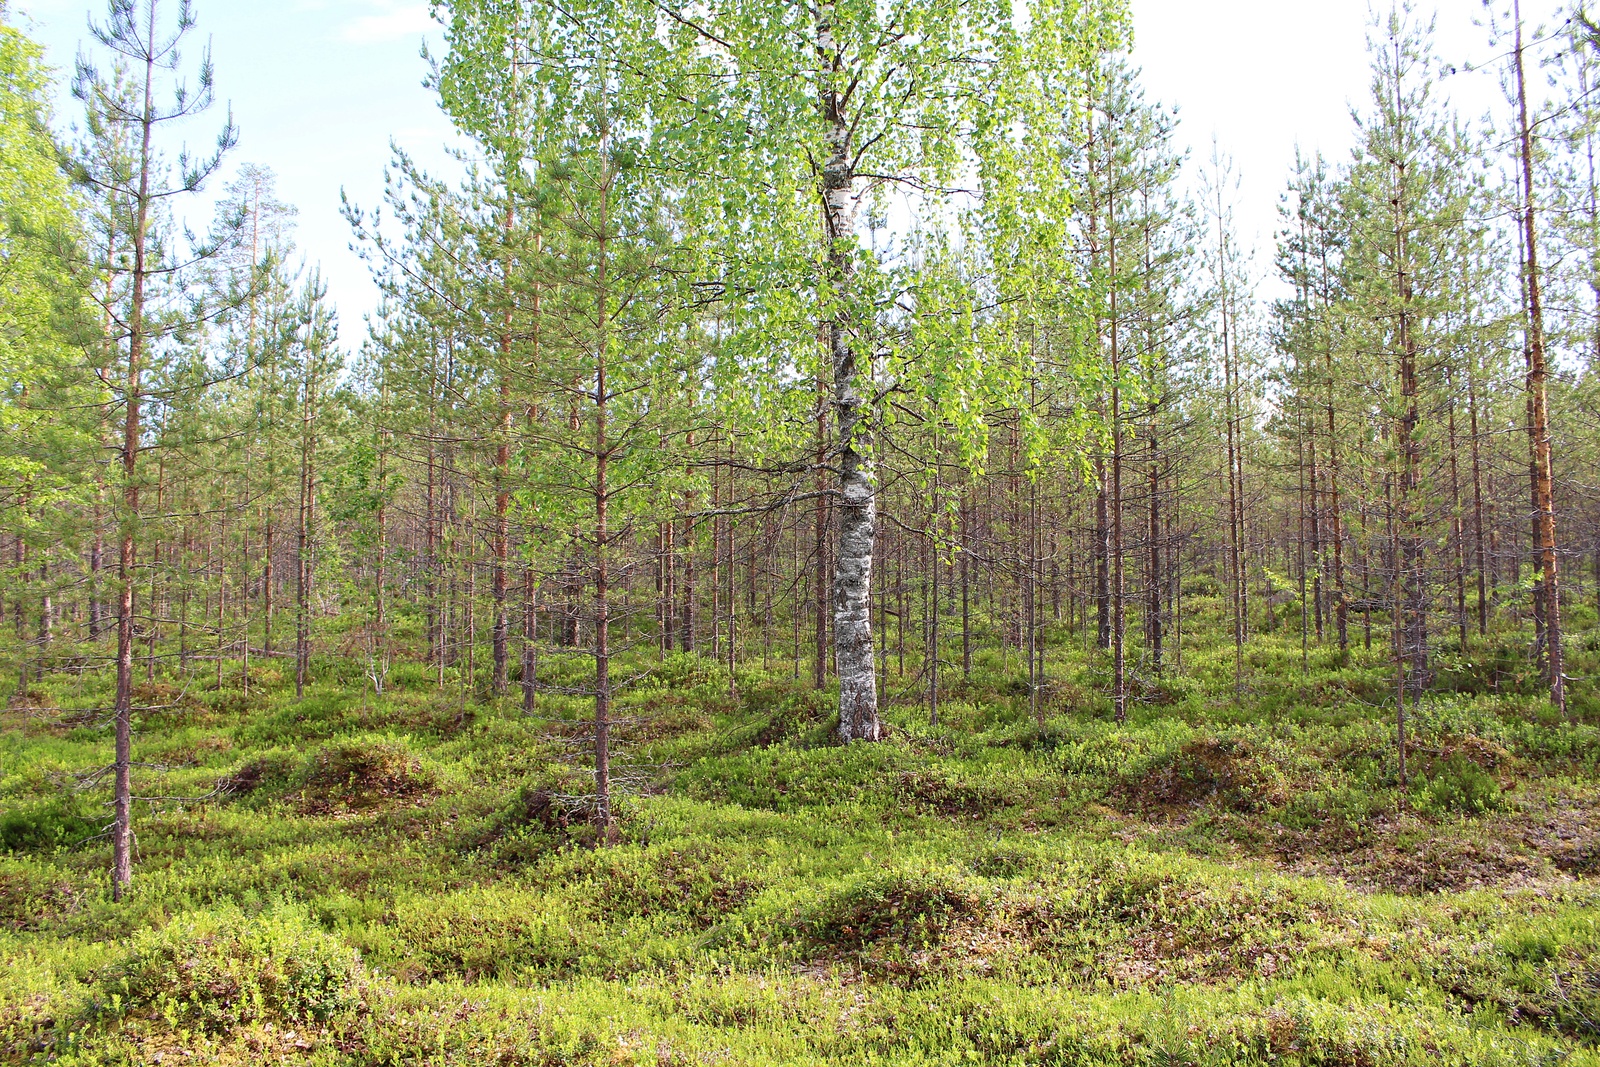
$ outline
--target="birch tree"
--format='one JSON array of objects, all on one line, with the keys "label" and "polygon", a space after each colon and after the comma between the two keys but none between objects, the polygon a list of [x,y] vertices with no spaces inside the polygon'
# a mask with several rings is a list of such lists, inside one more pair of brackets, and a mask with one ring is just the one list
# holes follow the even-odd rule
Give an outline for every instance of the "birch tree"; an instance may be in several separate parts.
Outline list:
[{"label": "birch tree", "polygon": [[[822,462],[830,474],[835,531],[832,617],[835,664],[840,686],[838,736],[845,742],[880,739],[870,612],[879,506],[874,437],[885,429],[883,397],[916,381],[918,401],[966,457],[982,454],[985,428],[973,417],[974,383],[992,369],[977,359],[973,309],[982,302],[969,273],[965,314],[918,285],[915,261],[887,262],[863,242],[861,207],[870,200],[887,199],[910,220],[907,229],[947,233],[962,189],[1018,206],[1062,185],[1000,163],[1045,163],[1062,124],[1076,112],[1070,97],[1090,59],[1121,32],[1121,8],[1064,2],[1029,5],[1026,20],[1008,9],[949,0],[911,0],[890,4],[719,0],[701,5],[656,4],[676,31],[714,60],[724,95],[702,107],[724,151],[701,157],[722,187],[721,231],[729,236],[724,283],[741,301],[730,316],[757,337],[739,369],[748,401],[769,413],[811,399],[800,383],[825,382],[831,420]],[[893,344],[894,310],[904,311],[929,344]],[[1046,248],[1059,219],[1028,230]],[[1039,219],[1013,210],[1013,233]],[[1019,387],[1027,376],[1007,373],[989,379]]]}]

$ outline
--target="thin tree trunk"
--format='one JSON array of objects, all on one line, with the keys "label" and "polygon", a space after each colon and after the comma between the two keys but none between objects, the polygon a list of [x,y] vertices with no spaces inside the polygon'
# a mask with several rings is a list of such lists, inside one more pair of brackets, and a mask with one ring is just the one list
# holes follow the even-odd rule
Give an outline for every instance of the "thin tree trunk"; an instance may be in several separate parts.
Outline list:
[{"label": "thin tree trunk", "polygon": [[[1027,483],[1027,521],[1025,530],[1027,550],[1027,561],[1025,595],[1022,615],[1026,630],[1025,652],[1027,657],[1030,709],[1040,735],[1044,733],[1045,724],[1042,697],[1042,680],[1038,616],[1039,540],[1039,515],[1038,478],[1028,478]],[[1030,408],[1037,408],[1035,389],[1037,382],[1036,378],[1030,385]]]},{"label": "thin tree trunk", "polygon": [[537,574],[531,561],[523,564],[523,615],[521,665],[522,712],[527,715],[535,714],[537,706],[538,679],[537,662],[537,626],[538,592]]},{"label": "thin tree trunk", "polygon": [[1156,415],[1152,410],[1149,432],[1150,459],[1147,473],[1148,511],[1147,553],[1148,563],[1148,587],[1146,595],[1147,629],[1153,671],[1159,676],[1163,670],[1163,595],[1165,584],[1162,569],[1162,531],[1160,479]]},{"label": "thin tree trunk", "polygon": [[[274,561],[276,546],[276,533],[272,508],[272,493],[276,487],[276,480],[269,475],[267,492],[263,499],[263,575],[262,579],[263,621],[262,654],[270,657],[273,652],[273,626],[275,606],[274,595],[276,576]],[[270,441],[267,446],[270,452],[272,446]],[[248,631],[245,638],[248,644]]]},{"label": "thin tree trunk", "polygon": [[1462,653],[1466,650],[1469,628],[1466,600],[1466,573],[1464,524],[1459,465],[1459,449],[1453,375],[1447,378],[1452,395],[1447,398],[1449,463],[1451,490],[1451,517],[1450,530],[1455,572],[1454,576],[1458,642]]},{"label": "thin tree trunk", "polygon": [[[376,532],[374,588],[374,627],[372,653],[374,660],[374,684],[381,694],[388,663],[388,641],[386,611],[386,597],[389,526],[388,519],[388,454],[389,442],[386,430],[380,426],[378,434],[376,464]],[[380,387],[380,412],[386,410],[387,394],[387,377]]]},{"label": "thin tree trunk", "polygon": [[1097,452],[1094,460],[1096,480],[1095,521],[1093,555],[1094,569],[1097,647],[1109,650],[1112,646],[1110,542],[1111,538],[1110,508],[1105,457]]},{"label": "thin tree trunk", "polygon": [[1532,415],[1530,429],[1534,468],[1536,542],[1545,610],[1546,658],[1550,696],[1553,704],[1565,712],[1566,705],[1557,550],[1553,496],[1553,478],[1545,348],[1535,215],[1532,135],[1526,93],[1520,0],[1514,0],[1515,57],[1520,125],[1521,166],[1524,189],[1523,221],[1525,229],[1528,302],[1527,306],[1530,362],[1527,387],[1531,399]]},{"label": "thin tree trunk", "polygon": [[1315,418],[1302,419],[1308,452],[1308,482],[1307,491],[1311,544],[1312,584],[1312,605],[1314,613],[1315,636],[1320,646],[1325,637],[1325,605],[1324,568],[1326,559],[1320,502],[1321,474],[1315,436]]},{"label": "thin tree trunk", "polygon": [[1112,433],[1110,523],[1113,610],[1112,614],[1113,690],[1116,722],[1126,722],[1128,691],[1126,672],[1126,591],[1124,557],[1123,436],[1121,414],[1121,376],[1117,265],[1116,201],[1115,188],[1108,190],[1107,248],[1111,282],[1110,291],[1109,349],[1111,364],[1111,401],[1110,419]]},{"label": "thin tree trunk", "polygon": [[[828,336],[832,370],[836,435],[835,461],[838,472],[837,533],[834,588],[834,641],[836,669],[840,682],[839,736],[844,742],[877,740],[883,735],[877,705],[870,609],[873,550],[876,533],[877,490],[871,457],[872,440],[862,395],[864,368],[854,335],[856,327],[842,301],[829,311]],[[820,92],[828,154],[821,179],[829,278],[836,293],[847,293],[850,286],[856,213],[853,126],[845,112],[848,97],[841,68],[845,49],[835,37],[832,21],[834,10],[831,1],[817,9],[817,54],[822,66]]]},{"label": "thin tree trunk", "polygon": [[307,351],[305,357],[307,362],[302,409],[299,515],[297,533],[296,644],[296,700],[302,699],[308,679],[310,650],[309,633],[309,605],[313,572],[311,540],[314,517],[314,421],[316,417],[315,394],[318,385],[312,360],[318,358],[315,352]]},{"label": "thin tree trunk", "polygon": [[972,663],[971,647],[972,643],[970,587],[971,546],[973,535],[973,517],[971,513],[970,486],[963,490],[960,518],[962,525],[960,565],[960,588],[962,627],[962,662],[963,678],[970,678]]},{"label": "thin tree trunk", "polygon": [[1303,420],[1297,411],[1296,427],[1297,449],[1297,493],[1298,515],[1296,544],[1297,548],[1297,563],[1300,605],[1300,635],[1302,674],[1308,673],[1308,643],[1309,639],[1308,612],[1307,534],[1308,520],[1306,462],[1306,445]]},{"label": "thin tree trunk", "polygon": [[1342,657],[1348,654],[1349,645],[1348,624],[1348,595],[1346,585],[1344,562],[1344,539],[1338,443],[1333,393],[1334,385],[1332,354],[1332,342],[1324,346],[1327,394],[1325,408],[1328,443],[1328,465],[1330,535],[1333,550],[1335,594],[1335,611],[1339,648]]},{"label": "thin tree trunk", "polygon": [[1242,531],[1239,519],[1241,508],[1239,499],[1237,421],[1235,414],[1237,400],[1230,337],[1225,312],[1223,331],[1224,341],[1225,396],[1226,416],[1226,457],[1228,465],[1228,500],[1229,512],[1228,545],[1235,652],[1234,663],[1234,690],[1236,703],[1242,696],[1244,625],[1244,613]]},{"label": "thin tree trunk", "polygon": [[[153,539],[150,554],[151,565],[150,570],[147,614],[148,624],[146,634],[146,683],[154,683],[157,644],[160,626],[158,621],[167,614],[162,610],[160,580],[163,572],[162,559],[163,542],[159,536]],[[157,466],[157,474],[155,510],[157,515],[165,515],[165,460],[160,460]]]},{"label": "thin tree trunk", "polygon": [[[693,653],[696,649],[696,576],[693,532],[694,528],[692,516],[685,514],[682,521],[683,567],[682,600],[679,628],[680,650],[686,653]],[[691,492],[685,499],[685,512],[691,512],[694,508],[694,496]],[[687,438],[687,444],[692,448],[694,439],[691,433]]]},{"label": "thin tree trunk", "polygon": [[133,840],[131,776],[132,674],[139,495],[137,469],[141,430],[141,376],[146,342],[144,317],[147,276],[147,243],[151,199],[149,183],[154,121],[154,10],[150,14],[148,58],[143,80],[139,190],[136,200],[136,219],[132,238],[134,258],[128,332],[128,355],[125,380],[122,455],[124,493],[119,552],[118,644],[114,706],[115,732],[113,855],[112,886],[114,902],[121,902],[131,881]]},{"label": "thin tree trunk", "polygon": [[607,239],[605,229],[610,187],[608,175],[601,188],[601,230],[596,289],[599,298],[595,379],[595,428],[594,433],[595,483],[594,652],[596,672],[594,736],[595,753],[596,816],[603,833],[609,838],[612,816],[610,762],[610,707],[612,694],[610,676],[610,634],[609,511],[610,501],[609,474],[610,444],[608,440],[608,337]]},{"label": "thin tree trunk", "polygon": [[675,644],[677,591],[676,586],[677,569],[675,540],[676,524],[670,519],[660,524],[661,548],[660,568],[662,580],[660,609],[661,629],[660,641],[663,655],[673,650]]},{"label": "thin tree trunk", "polygon": [[[27,648],[27,614],[28,556],[26,540],[20,531],[13,538],[13,568],[19,587],[13,604],[13,620],[20,664],[18,675],[18,696],[27,696],[32,675],[33,667]],[[26,514],[27,502],[24,496],[21,510]]]},{"label": "thin tree trunk", "polygon": [[820,691],[825,687],[827,667],[828,611],[829,587],[824,580],[831,555],[827,543],[828,512],[824,476],[826,457],[826,384],[819,376],[815,414],[816,436],[815,444],[816,498],[814,507],[813,558],[814,645],[813,668],[813,687]]},{"label": "thin tree trunk", "polygon": [[722,468],[720,444],[714,435],[709,445],[711,453],[711,500],[712,514],[710,535],[711,543],[711,566],[710,657],[714,663],[721,661],[722,640],[721,629],[722,619],[723,537],[724,517],[720,514],[722,503]]},{"label": "thin tree trunk", "polygon": [[224,505],[219,511],[219,526],[216,557],[218,588],[216,634],[217,632],[215,685],[219,691],[223,688],[226,644],[227,572],[227,528],[228,508]]},{"label": "thin tree trunk", "polygon": [[[492,626],[492,668],[491,689],[496,696],[503,695],[508,688],[509,670],[509,560],[511,487],[510,468],[513,415],[511,401],[511,310],[510,292],[511,264],[507,261],[504,280],[506,306],[503,311],[499,344],[498,422],[495,461],[495,507],[492,546],[493,557],[492,592],[494,611]],[[515,211],[509,201],[509,190],[503,225],[507,260],[515,221]]]}]

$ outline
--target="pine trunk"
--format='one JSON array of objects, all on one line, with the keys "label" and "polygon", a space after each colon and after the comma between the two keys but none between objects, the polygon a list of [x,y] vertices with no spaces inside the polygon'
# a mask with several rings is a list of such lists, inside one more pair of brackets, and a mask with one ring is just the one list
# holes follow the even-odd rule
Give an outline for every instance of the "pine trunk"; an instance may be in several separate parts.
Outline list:
[{"label": "pine trunk", "polygon": [[1513,3],[1516,26],[1515,58],[1520,124],[1521,165],[1524,190],[1523,221],[1525,229],[1527,277],[1527,313],[1529,362],[1527,388],[1530,397],[1531,419],[1529,428],[1533,457],[1533,490],[1535,510],[1536,547],[1545,617],[1547,675],[1551,700],[1563,712],[1566,707],[1559,580],[1553,494],[1553,478],[1546,361],[1535,214],[1532,131],[1529,119],[1525,79],[1520,0]]}]

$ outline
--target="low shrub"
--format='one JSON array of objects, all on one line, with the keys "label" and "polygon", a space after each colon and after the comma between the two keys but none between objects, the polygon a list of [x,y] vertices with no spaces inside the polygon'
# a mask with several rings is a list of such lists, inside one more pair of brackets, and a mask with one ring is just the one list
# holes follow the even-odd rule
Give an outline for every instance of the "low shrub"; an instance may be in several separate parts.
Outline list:
[{"label": "low shrub", "polygon": [[506,803],[466,831],[462,845],[463,851],[483,853],[498,866],[512,868],[535,863],[550,851],[585,837],[587,813],[578,805],[568,800],[561,790],[546,784],[524,784]]},{"label": "low shrub", "polygon": [[546,788],[524,785],[498,815],[497,824],[507,830],[528,829],[533,828],[556,834],[563,834],[582,814],[559,793]]},{"label": "low shrub", "polygon": [[0,930],[31,930],[41,928],[53,915],[77,905],[82,889],[64,872],[36,860],[0,859]]},{"label": "low shrub", "polygon": [[677,785],[693,799],[717,801],[776,811],[790,811],[832,805],[846,799],[869,794],[916,764],[915,758],[893,742],[879,745],[855,745],[816,749],[799,749],[786,744],[746,751],[729,757],[701,759],[678,776]]},{"label": "low shrub", "polygon": [[0,815],[0,852],[28,852],[45,851],[74,845],[93,835],[105,820],[91,815],[83,798],[77,794],[65,791],[52,797],[22,802],[8,801]]},{"label": "low shrub", "polygon": [[207,708],[200,699],[186,688],[182,688],[163,682],[146,682],[133,685],[130,695],[131,703],[142,722],[149,724],[159,723],[168,726],[174,726],[202,718]]},{"label": "low shrub", "polygon": [[1438,817],[1452,814],[1479,815],[1501,810],[1504,806],[1502,790],[1497,780],[1466,753],[1457,751],[1442,759],[1433,761],[1419,780],[1412,787],[1410,796],[1413,809],[1422,814]]},{"label": "low shrub", "polygon": [[764,720],[758,718],[752,721],[755,731],[749,742],[753,747],[767,747],[789,741],[811,744],[825,743],[837,717],[825,694],[792,682],[782,687],[775,686],[763,694],[761,704],[769,710]]},{"label": "low shrub", "polygon": [[1312,789],[1297,790],[1285,805],[1273,814],[1277,822],[1287,829],[1304,832],[1319,831],[1323,847],[1333,847],[1342,838],[1354,836],[1358,840],[1374,818],[1394,808],[1394,791],[1375,789],[1349,782]]},{"label": "low shrub", "polygon": [[219,780],[216,787],[219,793],[225,796],[244,797],[255,793],[259,790],[285,786],[290,782],[296,769],[296,759],[286,752],[275,752],[246,762]]},{"label": "low shrub", "polygon": [[1249,742],[1238,738],[1199,738],[1146,766],[1143,773],[1128,776],[1117,786],[1119,795],[1141,807],[1190,807],[1213,801],[1229,811],[1252,813],[1286,802],[1288,795],[1287,783],[1281,769]]},{"label": "low shrub", "polygon": [[338,938],[316,927],[299,909],[279,908],[251,917],[233,908],[181,915],[162,928],[141,931],[134,936],[124,958],[109,969],[102,983],[105,1009],[115,1016],[145,1015],[166,1020],[167,1024],[216,1032],[247,1023],[270,1021],[326,1023],[354,1012],[361,1004],[364,973],[358,954]]},{"label": "low shrub", "polygon": [[1037,850],[1010,843],[996,841],[983,846],[967,863],[975,873],[983,877],[1006,879],[1016,877],[1034,868],[1039,860]]},{"label": "low shrub", "polygon": [[434,776],[415,757],[403,743],[388,741],[346,741],[328,744],[309,757],[302,768],[296,784],[311,807],[315,808],[341,804],[353,807],[371,806],[388,799],[407,798],[431,792],[435,785]]},{"label": "low shrub", "polygon": [[696,929],[716,923],[749,901],[760,887],[756,872],[735,852],[707,842],[677,839],[642,847],[569,850],[541,870],[541,880],[549,889],[592,898],[609,918],[639,919],[665,915]]},{"label": "low shrub", "polygon": [[1167,674],[1149,678],[1134,678],[1133,683],[1134,695],[1139,702],[1159,707],[1171,707],[1182,704],[1198,695],[1201,690],[1192,679],[1176,674]]},{"label": "low shrub", "polygon": [[982,781],[967,781],[944,772],[935,766],[922,769],[903,771],[895,778],[894,795],[903,805],[919,812],[954,817],[976,818],[988,815],[1005,805],[1007,799],[1000,790]]},{"label": "low shrub", "polygon": [[852,881],[824,896],[802,923],[807,936],[817,947],[856,950],[878,942],[894,942],[913,948],[937,945],[954,924],[980,914],[983,896],[973,882],[952,868],[898,868],[874,872]]},{"label": "low shrub", "polygon": [[529,973],[551,978],[563,978],[593,971],[604,973],[613,965],[606,953],[615,947],[595,922],[587,904],[563,896],[508,884],[476,886],[458,892],[407,898],[397,902],[386,932],[393,938],[397,976],[408,981],[456,978],[471,982],[497,977],[506,978]]}]

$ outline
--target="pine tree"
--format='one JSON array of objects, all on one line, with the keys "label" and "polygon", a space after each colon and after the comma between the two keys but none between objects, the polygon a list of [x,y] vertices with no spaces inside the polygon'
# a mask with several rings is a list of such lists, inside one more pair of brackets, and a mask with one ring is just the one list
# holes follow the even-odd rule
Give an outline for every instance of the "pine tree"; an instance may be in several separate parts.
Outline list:
[{"label": "pine tree", "polygon": [[[80,159],[79,176],[89,195],[108,204],[107,212],[125,212],[127,238],[112,261],[99,264],[101,275],[126,274],[126,297],[110,286],[106,308],[119,367],[108,382],[122,411],[120,463],[121,500],[116,519],[119,540],[115,717],[116,727],[113,895],[120,902],[131,880],[133,847],[131,765],[136,588],[141,530],[141,494],[149,485],[149,471],[140,464],[147,376],[158,353],[154,343],[192,321],[181,308],[182,292],[171,272],[175,254],[163,225],[167,202],[176,195],[199,192],[238,140],[230,119],[218,136],[215,151],[199,159],[180,155],[175,178],[160,155],[158,140],[168,126],[205,112],[213,102],[213,73],[208,53],[202,57],[194,90],[181,80],[172,81],[170,103],[159,102],[165,79],[176,75],[181,61],[179,46],[196,25],[191,5],[181,0],[169,30],[160,17],[160,0],[112,1],[105,22],[91,27],[98,45],[129,66],[135,94],[123,92],[116,77],[108,80],[86,59],[80,56],[73,91],[89,110],[91,138],[106,145],[131,141],[137,146],[129,159],[114,150],[87,154]],[[192,258],[201,261],[215,254],[215,245],[199,248]]]}]

